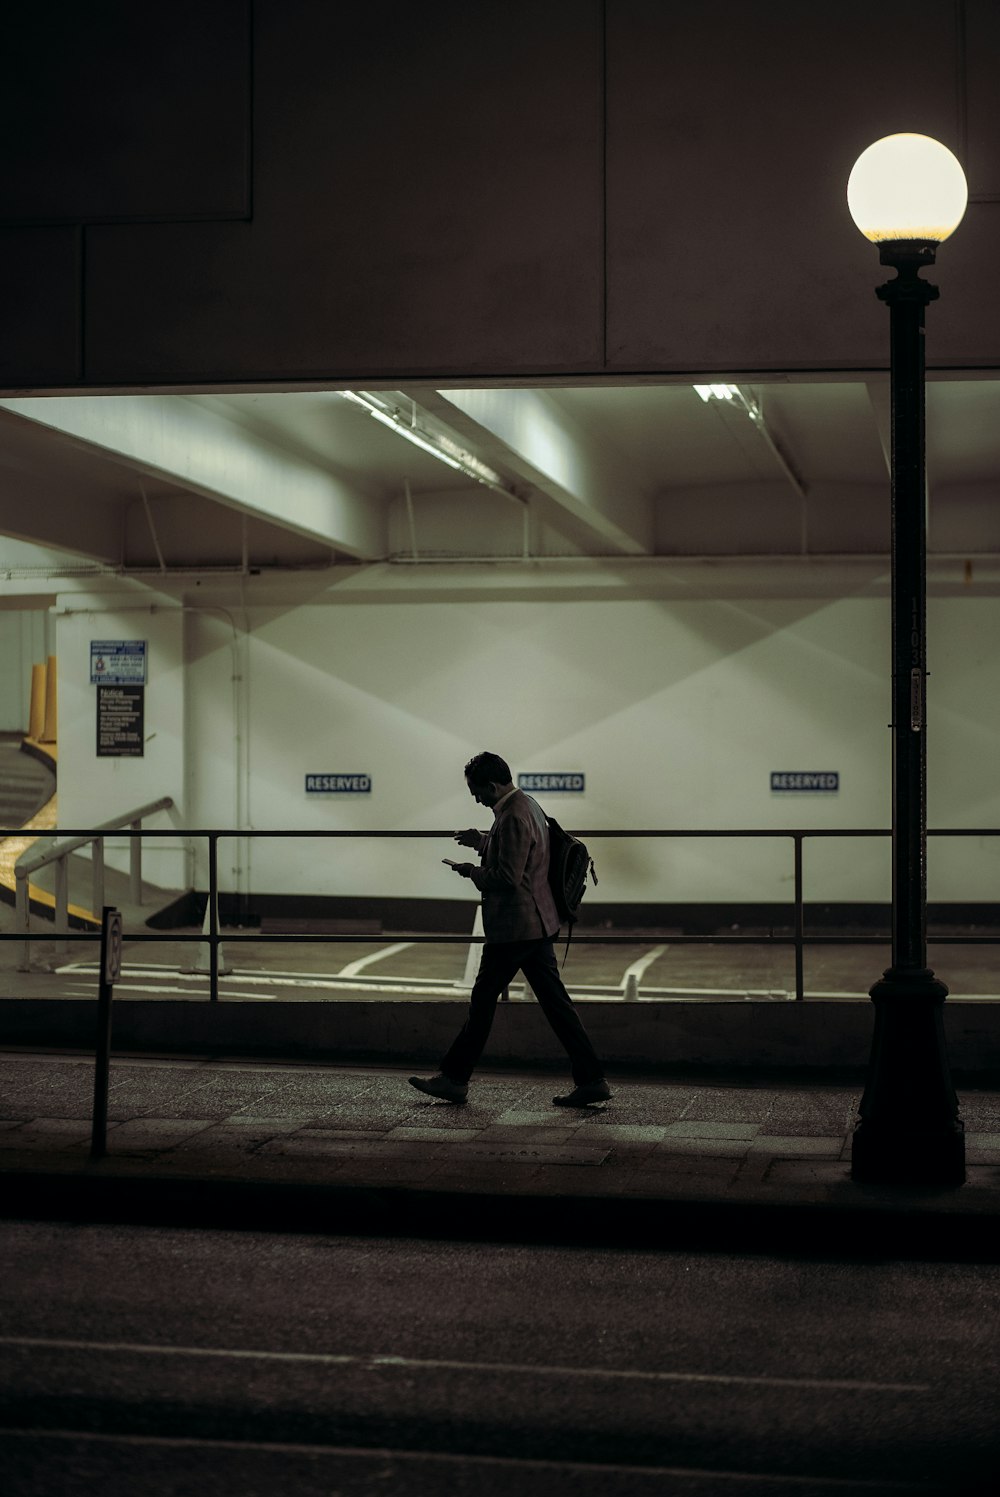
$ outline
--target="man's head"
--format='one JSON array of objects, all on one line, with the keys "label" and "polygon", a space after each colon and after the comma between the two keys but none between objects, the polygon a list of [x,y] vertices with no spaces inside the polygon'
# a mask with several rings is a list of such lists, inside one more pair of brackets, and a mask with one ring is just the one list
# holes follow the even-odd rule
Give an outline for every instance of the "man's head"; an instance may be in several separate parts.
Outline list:
[{"label": "man's head", "polygon": [[510,767],[499,755],[489,752],[483,752],[474,756],[465,766],[465,774],[469,790],[479,804],[492,808],[513,786]]}]

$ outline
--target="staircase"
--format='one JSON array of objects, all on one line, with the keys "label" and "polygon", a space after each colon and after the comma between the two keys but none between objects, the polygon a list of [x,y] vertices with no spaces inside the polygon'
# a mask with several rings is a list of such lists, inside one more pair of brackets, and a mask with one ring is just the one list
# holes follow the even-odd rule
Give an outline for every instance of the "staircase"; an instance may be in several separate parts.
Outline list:
[{"label": "staircase", "polygon": [[21,750],[22,733],[0,734],[0,829],[16,829],[21,827],[55,794],[56,778],[52,769],[35,757]]}]

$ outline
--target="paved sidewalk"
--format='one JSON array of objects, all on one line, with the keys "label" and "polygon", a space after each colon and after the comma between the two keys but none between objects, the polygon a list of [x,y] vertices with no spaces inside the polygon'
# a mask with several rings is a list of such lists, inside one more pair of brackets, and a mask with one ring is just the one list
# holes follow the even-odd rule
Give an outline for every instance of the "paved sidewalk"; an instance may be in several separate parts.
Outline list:
[{"label": "paved sidewalk", "polygon": [[856,1185],[849,1177],[850,1142],[860,1091],[836,1086],[747,1085],[612,1078],[614,1097],[606,1106],[567,1113],[550,1102],[566,1078],[537,1072],[483,1071],[475,1078],[465,1107],[433,1102],[407,1086],[407,1070],[121,1057],[112,1063],[106,1158],[90,1159],[93,1059],[79,1054],[0,1053],[0,1195],[7,1215],[144,1219],[349,1231],[635,1240],[876,1253],[889,1250],[932,1256],[991,1256],[1000,1249],[1000,1093],[963,1093],[969,1182],[959,1189],[891,1189]]}]

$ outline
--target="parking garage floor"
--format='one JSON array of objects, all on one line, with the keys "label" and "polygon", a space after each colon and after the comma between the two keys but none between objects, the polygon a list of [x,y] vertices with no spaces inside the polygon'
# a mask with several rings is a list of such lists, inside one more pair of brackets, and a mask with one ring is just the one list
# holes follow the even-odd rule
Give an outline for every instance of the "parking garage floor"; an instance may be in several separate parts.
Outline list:
[{"label": "parking garage floor", "polygon": [[[443,943],[415,933],[388,933],[362,941],[341,937],[306,943],[262,939],[253,931],[223,930],[219,970],[220,999],[331,1002],[341,998],[466,1000],[469,968],[478,960],[471,942]],[[787,1002],[795,1000],[794,952],[790,945],[760,946],[717,941],[694,944],[652,934],[611,942],[574,938],[562,972],[575,999],[672,1002]],[[152,935],[130,918],[127,907],[122,970],[116,989],[124,996],[204,998],[209,993],[209,947],[196,927]],[[33,921],[30,971],[22,971],[23,943],[5,939],[0,950],[0,996],[91,997],[95,991],[99,946],[92,934],[85,939],[75,932],[59,944],[41,920]],[[808,946],[803,957],[805,1000],[867,1001],[869,988],[891,962],[889,943],[859,943]],[[947,985],[953,998],[1000,1000],[1000,950],[996,945],[930,944],[929,963]],[[0,930],[13,934],[13,911],[0,911]],[[516,982],[509,993],[512,1001],[531,996]]]}]

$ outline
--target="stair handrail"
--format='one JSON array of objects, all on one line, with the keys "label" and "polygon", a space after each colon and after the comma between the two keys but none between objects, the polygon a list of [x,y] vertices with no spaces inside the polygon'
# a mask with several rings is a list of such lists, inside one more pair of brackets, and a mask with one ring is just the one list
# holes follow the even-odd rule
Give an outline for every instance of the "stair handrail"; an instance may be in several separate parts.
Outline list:
[{"label": "stair handrail", "polygon": [[[136,829],[144,819],[162,810],[170,808],[174,803],[172,797],[167,796],[137,808],[107,822],[99,824],[88,833],[53,845],[50,849],[27,862],[18,862],[15,871],[18,877],[26,877],[60,857],[66,856],[93,841],[101,834],[118,830],[126,826]],[[134,845],[141,845],[140,839],[134,839]]]},{"label": "stair handrail", "polygon": [[[45,851],[15,866],[15,895],[16,927],[25,937],[19,971],[31,971],[30,914],[29,877],[51,863],[55,863],[55,931],[57,938],[57,951],[64,952],[66,942],[58,938],[69,931],[68,857],[74,852],[93,843],[92,902],[95,918],[100,920],[104,902],[104,835],[128,827],[133,832],[139,832],[144,819],[174,806],[173,797],[165,796],[126,812],[94,828],[90,832],[56,843]],[[130,901],[138,906],[142,903],[142,836],[130,836]]]}]

